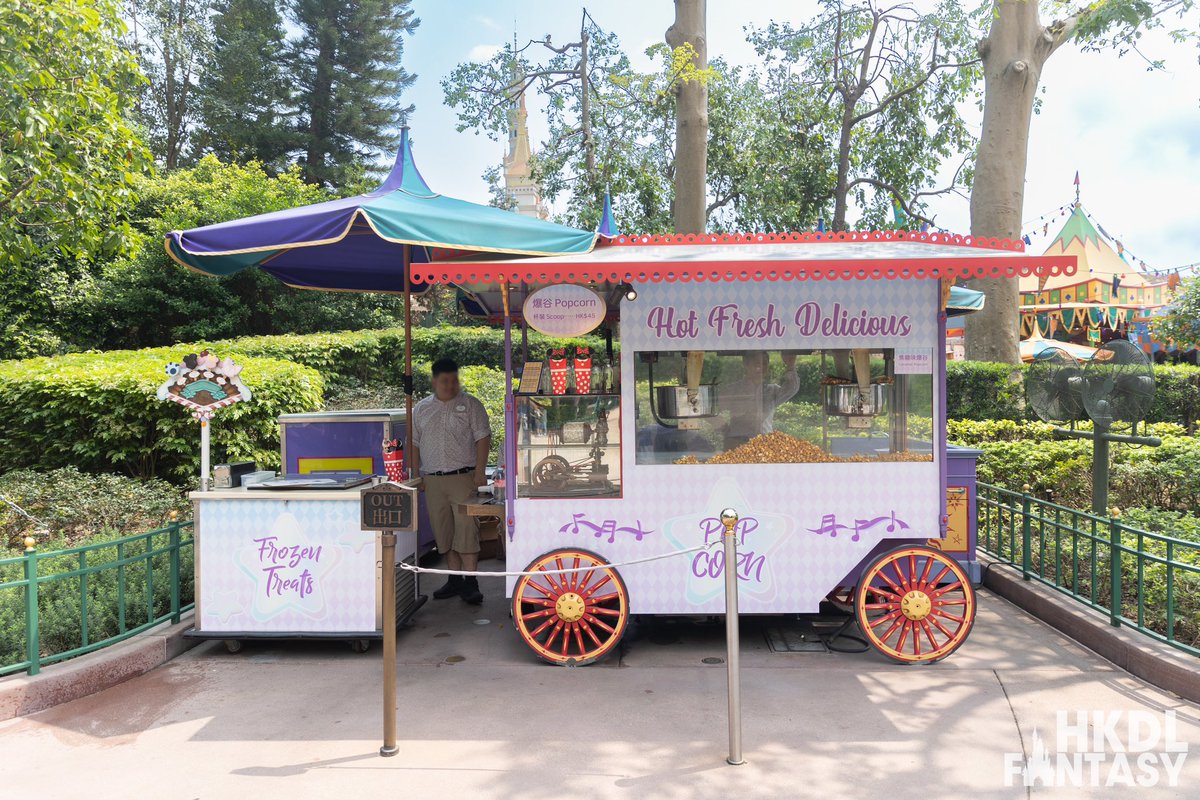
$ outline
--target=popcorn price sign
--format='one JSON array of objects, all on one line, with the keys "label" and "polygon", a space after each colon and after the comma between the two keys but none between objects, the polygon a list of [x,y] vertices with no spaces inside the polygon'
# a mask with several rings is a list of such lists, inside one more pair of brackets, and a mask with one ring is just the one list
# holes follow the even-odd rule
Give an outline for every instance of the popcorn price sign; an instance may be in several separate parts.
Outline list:
[{"label": "popcorn price sign", "polygon": [[928,374],[933,372],[933,363],[932,350],[928,348],[895,348],[895,374]]},{"label": "popcorn price sign", "polygon": [[527,296],[521,312],[529,326],[542,333],[553,336],[569,337],[587,334],[599,326],[606,316],[607,309],[605,301],[593,291],[585,287],[571,284],[548,285]]}]

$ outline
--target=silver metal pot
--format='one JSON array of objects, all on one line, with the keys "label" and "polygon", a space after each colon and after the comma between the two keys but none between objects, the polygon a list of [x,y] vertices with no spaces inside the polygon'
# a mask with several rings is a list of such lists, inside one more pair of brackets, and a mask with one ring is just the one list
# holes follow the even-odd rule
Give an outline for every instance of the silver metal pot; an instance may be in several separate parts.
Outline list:
[{"label": "silver metal pot", "polygon": [[694,402],[689,402],[687,386],[655,386],[655,398],[658,415],[665,419],[682,419],[708,417],[715,415],[716,401],[716,392],[714,384],[703,384],[698,387],[697,395]]},{"label": "silver metal pot", "polygon": [[825,409],[827,413],[848,416],[871,416],[880,415],[885,412],[890,388],[890,384],[871,384],[865,397],[857,384],[826,385],[825,400]]}]

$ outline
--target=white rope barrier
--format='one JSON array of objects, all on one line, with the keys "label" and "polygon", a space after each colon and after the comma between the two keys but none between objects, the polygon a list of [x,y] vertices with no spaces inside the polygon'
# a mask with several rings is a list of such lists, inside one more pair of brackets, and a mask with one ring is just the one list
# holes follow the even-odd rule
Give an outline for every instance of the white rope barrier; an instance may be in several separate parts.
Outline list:
[{"label": "white rope barrier", "polygon": [[487,577],[519,577],[523,576],[568,574],[635,565],[705,550],[721,544],[721,539],[713,542],[681,550],[677,550],[622,562],[599,564],[570,568],[551,570],[515,571],[471,571],[427,568],[401,561],[397,566],[404,570],[415,573],[452,576]]}]

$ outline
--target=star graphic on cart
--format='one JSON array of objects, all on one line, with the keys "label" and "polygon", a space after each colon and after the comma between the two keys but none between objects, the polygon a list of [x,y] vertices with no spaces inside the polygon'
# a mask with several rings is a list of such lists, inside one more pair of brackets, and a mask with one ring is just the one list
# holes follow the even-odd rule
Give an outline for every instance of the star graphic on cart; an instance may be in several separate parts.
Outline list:
[{"label": "star graphic on cart", "polygon": [[204,606],[203,616],[218,619],[222,625],[227,624],[231,618],[242,614],[242,606],[238,599],[238,592],[234,590],[214,592],[211,599]]},{"label": "star graphic on cart", "polygon": [[284,513],[277,517],[269,533],[254,537],[237,550],[235,559],[240,569],[254,581],[253,599],[249,611],[254,620],[265,621],[291,610],[310,620],[324,619],[329,612],[323,581],[337,566],[342,557],[342,549],[329,540],[320,545],[310,537],[294,514]]},{"label": "star graphic on cart", "polygon": [[724,594],[724,555],[719,542],[725,533],[719,518],[719,510],[732,507],[741,517],[735,532],[739,552],[737,568],[741,595],[765,602],[774,598],[778,591],[771,555],[785,541],[790,525],[789,519],[781,514],[765,512],[753,508],[736,480],[727,477],[716,481],[703,508],[713,510],[707,513],[690,513],[668,519],[663,526],[663,534],[677,549],[686,549],[701,544],[719,544],[694,554],[686,562],[686,597],[690,605],[703,606]]}]

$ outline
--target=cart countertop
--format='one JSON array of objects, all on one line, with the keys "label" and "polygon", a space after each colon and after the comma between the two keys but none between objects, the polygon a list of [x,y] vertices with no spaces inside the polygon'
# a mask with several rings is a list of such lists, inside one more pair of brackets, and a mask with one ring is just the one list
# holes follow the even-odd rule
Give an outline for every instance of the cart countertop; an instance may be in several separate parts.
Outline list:
[{"label": "cart countertop", "polygon": [[330,500],[359,502],[360,492],[373,484],[363,484],[345,489],[260,489],[250,490],[246,487],[211,490],[207,492],[194,491],[189,494],[189,499],[194,501],[221,500]]}]

